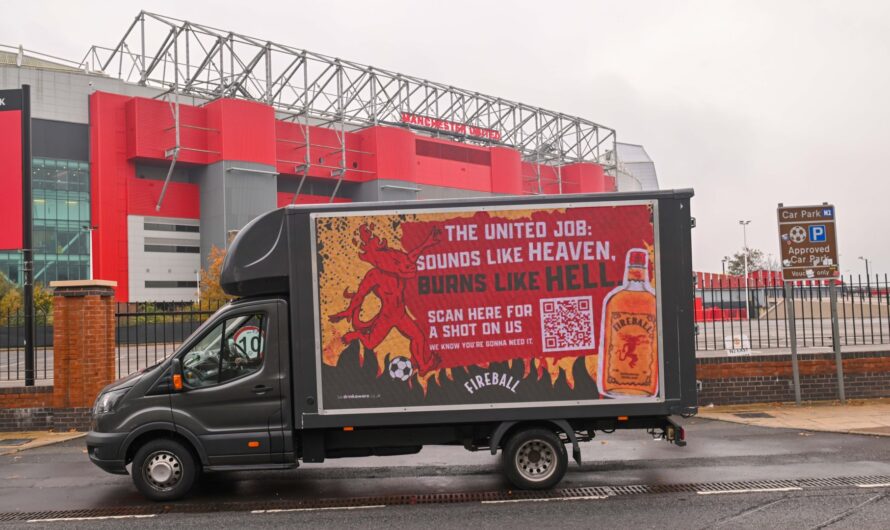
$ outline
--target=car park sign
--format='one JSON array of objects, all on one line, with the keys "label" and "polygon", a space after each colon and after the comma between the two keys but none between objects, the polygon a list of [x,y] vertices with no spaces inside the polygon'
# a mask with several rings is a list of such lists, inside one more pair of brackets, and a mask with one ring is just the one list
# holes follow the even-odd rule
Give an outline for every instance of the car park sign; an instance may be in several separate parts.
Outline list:
[{"label": "car park sign", "polygon": [[836,214],[834,206],[826,204],[815,206],[785,206],[780,203],[777,210],[783,277],[785,281],[827,279],[839,277],[839,271],[835,224]]}]

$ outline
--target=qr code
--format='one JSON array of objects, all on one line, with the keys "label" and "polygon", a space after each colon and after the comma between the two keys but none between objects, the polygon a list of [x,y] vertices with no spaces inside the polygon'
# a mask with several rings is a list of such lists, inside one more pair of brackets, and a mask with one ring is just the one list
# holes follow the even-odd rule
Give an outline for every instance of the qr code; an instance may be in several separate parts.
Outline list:
[{"label": "qr code", "polygon": [[588,296],[583,297],[572,297],[545,299],[540,299],[540,308],[543,352],[594,349],[594,322],[592,297]]}]

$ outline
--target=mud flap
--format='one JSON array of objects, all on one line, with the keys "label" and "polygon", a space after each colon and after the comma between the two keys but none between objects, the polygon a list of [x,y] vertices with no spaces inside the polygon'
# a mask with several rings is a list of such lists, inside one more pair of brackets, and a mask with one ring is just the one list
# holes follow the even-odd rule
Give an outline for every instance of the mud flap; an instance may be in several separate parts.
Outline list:
[{"label": "mud flap", "polygon": [[664,428],[665,437],[669,442],[681,447],[687,446],[685,432],[685,428],[681,426],[670,418],[666,418],[666,424]]},{"label": "mud flap", "polygon": [[572,455],[578,466],[582,466],[582,460],[580,447],[573,428],[564,420],[551,420],[553,424],[564,431],[572,444]]}]

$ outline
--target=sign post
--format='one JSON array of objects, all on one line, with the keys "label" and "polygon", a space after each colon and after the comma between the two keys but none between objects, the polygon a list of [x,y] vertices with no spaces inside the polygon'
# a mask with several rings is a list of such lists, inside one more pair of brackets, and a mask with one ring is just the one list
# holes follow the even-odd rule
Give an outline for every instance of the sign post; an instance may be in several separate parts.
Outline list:
[{"label": "sign post", "polygon": [[779,203],[777,211],[783,279],[786,283],[786,312],[789,316],[789,327],[796,399],[800,405],[799,374],[797,364],[797,351],[793,301],[791,297],[792,290],[789,282],[798,281],[829,281],[829,289],[833,347],[837,370],[839,400],[845,404],[844,376],[838,324],[836,281],[839,276],[839,269],[836,236],[836,214],[834,206],[826,203],[812,206],[785,206]]},{"label": "sign post", "polygon": [[23,290],[25,349],[25,386],[31,386],[35,385],[35,319],[33,301],[34,280],[33,275],[33,256],[32,233],[33,218],[32,213],[31,145],[31,128],[30,85],[23,85],[21,90],[22,95],[22,231],[23,277]]},{"label": "sign post", "polygon": [[797,348],[796,323],[793,293],[793,285],[789,282],[784,282],[785,294],[786,316],[791,350],[792,374],[796,405],[801,406],[801,393],[799,367]]},{"label": "sign post", "polygon": [[840,344],[838,315],[837,304],[837,285],[833,280],[829,286],[829,290],[831,313],[832,339],[832,344],[835,356],[837,373],[838,387],[838,393],[841,404],[845,404],[845,391],[843,365]]}]

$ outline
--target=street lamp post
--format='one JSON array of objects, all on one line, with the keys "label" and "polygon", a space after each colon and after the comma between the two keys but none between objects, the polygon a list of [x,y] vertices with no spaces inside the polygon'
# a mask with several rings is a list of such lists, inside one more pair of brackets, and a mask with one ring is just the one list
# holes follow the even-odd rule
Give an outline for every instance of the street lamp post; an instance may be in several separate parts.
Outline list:
[{"label": "street lamp post", "polygon": [[745,294],[746,314],[746,318],[750,319],[750,304],[748,278],[748,251],[746,233],[747,225],[751,223],[751,220],[738,220],[743,229],[743,254],[744,272]]},{"label": "street lamp post", "polygon": [[724,277],[726,274],[726,267],[725,265],[729,258],[730,257],[726,256],[721,260],[722,266],[722,273]]},{"label": "street lamp post", "polygon": [[82,230],[84,230],[87,234],[88,241],[87,245],[88,247],[87,251],[88,257],[88,279],[90,280],[94,279],[93,276],[93,270],[92,247],[92,232],[99,227],[98,226],[88,225],[82,225]]},{"label": "street lamp post", "polygon": [[869,294],[870,292],[870,281],[869,262],[868,258],[859,255],[858,259],[863,260],[865,263],[866,274],[867,286],[867,290]]}]

